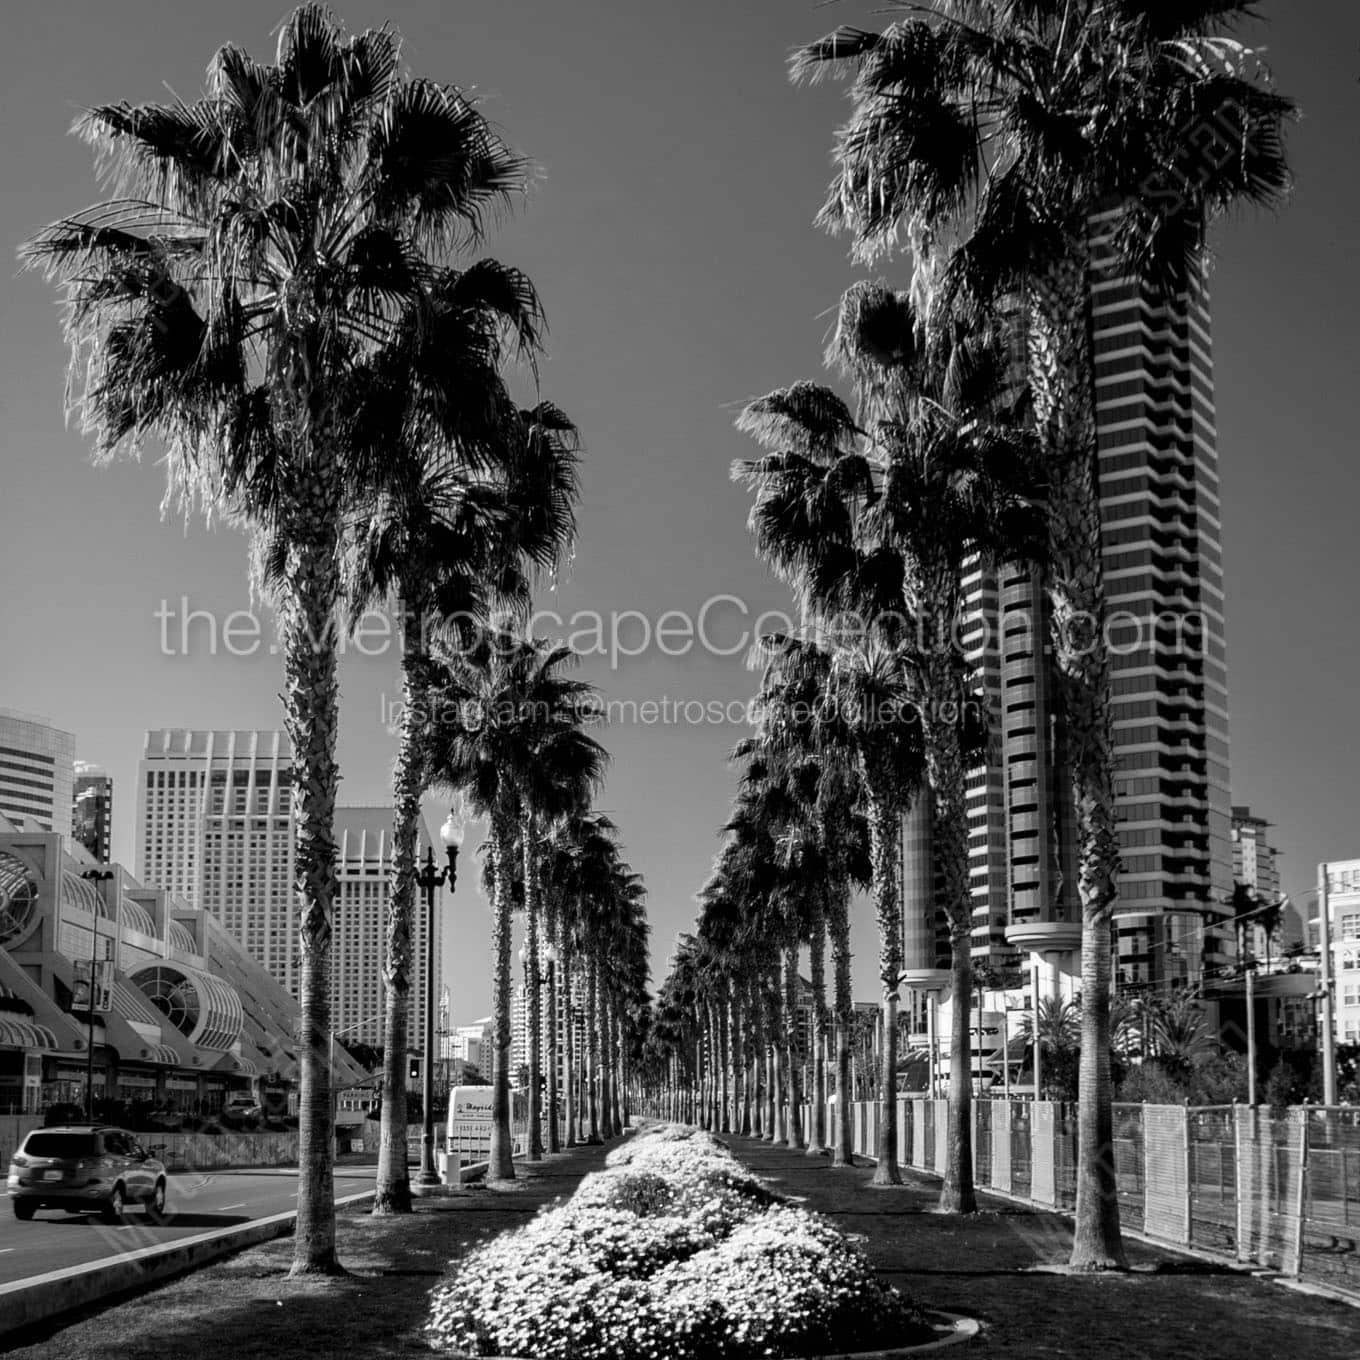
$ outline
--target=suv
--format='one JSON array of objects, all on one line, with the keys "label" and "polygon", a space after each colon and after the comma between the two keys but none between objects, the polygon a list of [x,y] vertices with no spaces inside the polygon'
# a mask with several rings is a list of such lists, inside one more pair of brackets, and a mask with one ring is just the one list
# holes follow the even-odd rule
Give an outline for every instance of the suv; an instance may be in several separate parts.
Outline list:
[{"label": "suv", "polygon": [[6,1183],[16,1219],[30,1220],[38,1208],[57,1208],[72,1212],[98,1211],[106,1223],[120,1223],[127,1203],[140,1202],[148,1219],[162,1221],[166,1210],[166,1168],[125,1129],[94,1124],[72,1125],[39,1128],[28,1133],[12,1158]]}]

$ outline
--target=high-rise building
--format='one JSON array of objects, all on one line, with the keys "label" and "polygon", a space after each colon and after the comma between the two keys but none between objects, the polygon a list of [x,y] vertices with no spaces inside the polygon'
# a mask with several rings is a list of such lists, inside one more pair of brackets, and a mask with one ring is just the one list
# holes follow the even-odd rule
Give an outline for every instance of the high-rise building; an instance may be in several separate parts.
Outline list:
[{"label": "high-rise building", "polygon": [[[1116,787],[1123,855],[1117,912],[1119,970],[1125,981],[1156,983],[1194,976],[1224,960],[1208,948],[1221,935],[1205,928],[1225,916],[1232,887],[1227,683],[1219,485],[1207,279],[1201,263],[1172,291],[1160,294],[1143,284],[1115,279],[1094,284],[1094,336],[1105,574],[1112,650],[1113,730],[1119,765]],[[1093,228],[1096,252],[1108,238],[1110,221],[1098,219]]]},{"label": "high-rise building", "polygon": [[[1116,910],[1117,975],[1122,984],[1157,986],[1193,977],[1220,963],[1226,933],[1208,928],[1226,916],[1232,887],[1227,689],[1219,492],[1207,286],[1202,268],[1168,292],[1095,271],[1092,286],[1100,501],[1110,650],[1115,787],[1122,861]],[[1020,951],[1048,967],[1048,987],[1056,994],[1059,966],[1070,967],[1081,936],[1071,775],[1049,638],[1048,604],[1040,579],[1023,567],[1004,565],[995,574],[973,570],[965,582],[969,623],[964,635],[977,681],[990,700],[997,758],[971,775],[969,789],[974,959],[1004,965],[1018,962]],[[941,967],[948,952],[928,913],[905,921],[906,969],[922,976]],[[920,892],[932,878],[919,859],[930,856],[928,829],[908,820],[903,882]],[[1110,220],[1092,219],[1092,253],[1098,258],[1108,239]]]},{"label": "high-rise building", "polygon": [[[337,807],[334,823],[338,848],[338,889],[332,953],[332,1024],[348,1042],[362,1042],[375,1047],[383,1045],[384,963],[387,909],[390,897],[393,809],[389,806]],[[412,976],[408,1014],[408,1049],[414,1055],[423,1053],[428,919],[424,894],[417,890],[414,906],[412,942]],[[436,949],[435,993],[440,990],[442,950]],[[422,826],[423,846],[432,841],[429,826]],[[442,915],[437,904],[436,929]]]},{"label": "high-rise building", "polygon": [[74,772],[74,736],[56,728],[46,719],[9,708],[0,708],[0,813],[12,819],[28,818],[44,830],[69,836]]},{"label": "high-rise building", "polygon": [[293,841],[291,815],[291,748],[285,733],[270,731],[218,731],[171,729],[148,732],[138,776],[137,837],[137,872],[142,881],[165,888],[210,913],[294,995],[298,994],[298,959],[293,882]]},{"label": "high-rise building", "polygon": [[72,838],[84,847],[98,863],[106,863],[110,860],[113,804],[113,783],[111,777],[97,766],[78,761],[75,766],[72,811]]},{"label": "high-rise building", "polygon": [[[300,988],[291,789],[293,781],[291,745],[284,733],[273,731],[192,731],[179,729],[148,732],[139,774],[137,847],[139,876],[211,913],[236,941],[296,997]],[[382,1044],[383,968],[393,814],[391,807],[344,807],[336,809],[337,869],[336,923],[332,953],[333,1025],[347,1039],[376,1046]],[[423,895],[416,894],[409,1043],[414,1053],[422,1042],[427,923]],[[428,827],[423,828],[423,846],[433,841]]]}]

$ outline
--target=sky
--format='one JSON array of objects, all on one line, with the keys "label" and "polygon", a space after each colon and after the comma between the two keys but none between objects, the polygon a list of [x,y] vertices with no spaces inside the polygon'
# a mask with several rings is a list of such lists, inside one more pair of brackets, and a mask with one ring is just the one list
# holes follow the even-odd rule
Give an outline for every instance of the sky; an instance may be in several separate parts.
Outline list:
[{"label": "sky", "polygon": [[[813,229],[845,96],[835,85],[795,91],[784,75],[788,49],[871,12],[868,6],[793,0],[693,0],[683,7],[614,0],[350,0],[337,10],[353,29],[390,20],[413,71],[473,90],[507,139],[541,168],[527,203],[490,238],[486,252],[528,271],[542,294],[551,330],[540,390],[574,416],[586,439],[578,552],[568,574],[538,602],[593,646],[592,610],[630,651],[668,610],[707,621],[708,651],[673,631],[637,656],[590,657],[582,670],[614,702],[658,705],[623,714],[604,736],[613,763],[599,803],[620,824],[628,858],[648,884],[656,983],[710,866],[733,787],[727,756],[741,729],[706,708],[745,702],[755,686],[740,642],[788,598],[751,554],[744,493],[728,481],[729,463],[750,451],[731,423],[743,401],[799,378],[819,378],[828,310],[858,276],[843,242]],[[1217,230],[1212,288],[1227,595],[1233,798],[1274,822],[1288,891],[1306,890],[1319,860],[1360,856],[1360,732],[1354,695],[1360,668],[1356,352],[1360,9],[1348,0],[1266,0],[1250,37],[1265,45],[1279,85],[1304,107],[1289,140],[1298,187],[1279,216],[1242,215]],[[77,757],[103,765],[115,779],[114,858],[133,867],[134,779],[147,727],[281,727],[279,663],[265,641],[253,655],[233,655],[205,617],[184,626],[185,607],[224,619],[250,605],[243,538],[160,512],[164,474],[153,458],[92,469],[86,440],[63,420],[66,357],[51,290],[35,275],[0,279],[0,704],[42,714],[77,736]],[[85,104],[196,96],[211,53],[228,40],[270,58],[282,0],[233,3],[46,0],[10,17],[0,64],[0,240],[15,246],[40,225],[97,198],[88,150],[66,132]],[[396,657],[351,651],[342,663],[341,802],[385,802],[394,743],[386,722],[398,690]],[[445,925],[445,972],[460,1021],[490,1010],[489,915],[466,871]],[[872,995],[873,925],[862,911],[854,928],[857,993]],[[901,281],[901,262],[879,272]]]}]

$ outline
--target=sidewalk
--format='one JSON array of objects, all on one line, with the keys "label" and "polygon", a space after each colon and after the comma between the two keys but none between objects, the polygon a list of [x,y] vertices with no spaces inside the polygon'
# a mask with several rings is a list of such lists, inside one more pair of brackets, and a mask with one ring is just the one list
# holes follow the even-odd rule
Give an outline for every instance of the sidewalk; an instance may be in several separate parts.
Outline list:
[{"label": "sidewalk", "polygon": [[474,1186],[458,1197],[417,1200],[414,1215],[374,1219],[366,1210],[343,1212],[337,1218],[338,1255],[351,1274],[343,1278],[293,1281],[286,1278],[293,1250],[291,1236],[263,1244],[120,1303],[94,1307],[66,1325],[26,1334],[21,1345],[0,1345],[6,1360],[161,1360],[180,1355],[230,1356],[232,1360],[287,1360],[341,1356],[361,1360],[427,1353],[421,1334],[430,1294],[449,1262],[466,1248],[523,1222],[545,1204],[571,1193],[585,1173],[600,1168],[611,1145],[574,1149],[533,1165],[516,1162],[517,1183],[506,1191]]},{"label": "sidewalk", "polygon": [[1169,1356],[1198,1360],[1270,1360],[1298,1355],[1353,1355],[1360,1351],[1360,1309],[1332,1300],[1308,1296],[1256,1278],[1127,1241],[1132,1273],[1097,1277],[1036,1273],[1036,1268],[1066,1266],[1071,1242],[1071,1226],[1061,1217],[981,1194],[979,1215],[961,1219],[935,1213],[939,1181],[904,1170],[902,1189],[871,1189],[872,1164],[833,1170],[827,1157],[816,1158],[751,1139],[724,1136],[723,1140],[750,1169],[828,1217],[847,1233],[862,1235],[868,1254],[883,1276],[924,1307],[966,1314],[983,1322],[982,1336],[957,1352],[968,1360],[1018,1360],[1028,1357],[1116,1360]]}]

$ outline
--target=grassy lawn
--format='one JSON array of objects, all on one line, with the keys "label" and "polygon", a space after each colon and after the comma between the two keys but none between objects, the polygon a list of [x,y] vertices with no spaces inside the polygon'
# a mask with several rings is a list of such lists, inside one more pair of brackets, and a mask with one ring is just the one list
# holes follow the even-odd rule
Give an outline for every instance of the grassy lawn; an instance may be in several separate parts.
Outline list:
[{"label": "grassy lawn", "polygon": [[577,1149],[523,1170],[522,1180],[510,1191],[475,1188],[459,1199],[419,1201],[414,1217],[376,1219],[364,1212],[344,1212],[338,1220],[339,1254],[351,1275],[337,1280],[287,1280],[292,1238],[279,1238],[118,1304],[93,1310],[58,1330],[50,1327],[0,1351],[11,1360],[167,1360],[171,1357],[229,1357],[233,1360],[352,1357],[395,1357],[428,1352],[421,1334],[430,1292],[448,1264],[467,1247],[520,1223],[549,1201],[570,1193],[584,1174],[601,1166],[606,1148]]},{"label": "grassy lawn", "polygon": [[1041,1273],[1045,1267],[1062,1267],[1068,1259],[1071,1235],[1066,1219],[984,1196],[985,1211],[962,1221],[932,1212],[939,1182],[905,1172],[903,1189],[871,1190],[869,1165],[833,1172],[827,1161],[748,1139],[723,1139],[752,1170],[775,1181],[777,1190],[804,1198],[807,1207],[827,1215],[845,1232],[859,1235],[880,1273],[925,1307],[968,1314],[984,1323],[980,1338],[952,1353],[973,1360],[1011,1360],[1033,1357],[1112,1360],[1167,1356],[1195,1360],[1242,1360],[1246,1357],[1351,1356],[1360,1353],[1360,1307],[1301,1294],[1271,1283],[1129,1242],[1132,1273],[1097,1277]]}]

